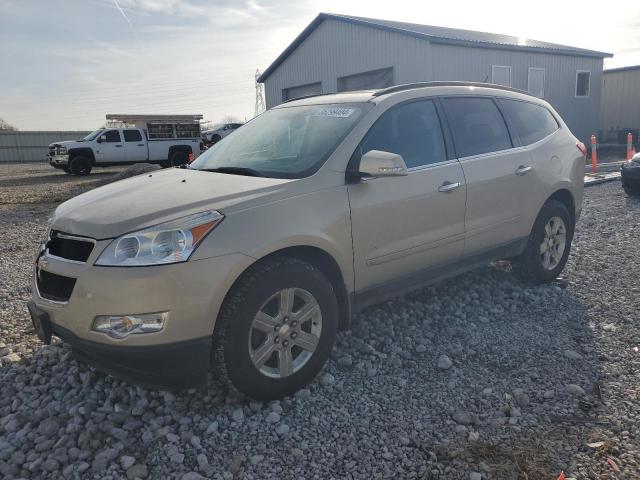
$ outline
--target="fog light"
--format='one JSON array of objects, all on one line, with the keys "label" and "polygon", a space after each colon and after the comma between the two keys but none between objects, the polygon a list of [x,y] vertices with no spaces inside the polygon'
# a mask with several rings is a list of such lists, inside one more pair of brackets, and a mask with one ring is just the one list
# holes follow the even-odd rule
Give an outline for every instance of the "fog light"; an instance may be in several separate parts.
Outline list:
[{"label": "fog light", "polygon": [[159,312],[157,313],[126,315],[108,315],[96,316],[93,322],[92,330],[98,332],[104,333],[114,338],[125,338],[130,335],[158,332],[163,329],[169,312]]}]

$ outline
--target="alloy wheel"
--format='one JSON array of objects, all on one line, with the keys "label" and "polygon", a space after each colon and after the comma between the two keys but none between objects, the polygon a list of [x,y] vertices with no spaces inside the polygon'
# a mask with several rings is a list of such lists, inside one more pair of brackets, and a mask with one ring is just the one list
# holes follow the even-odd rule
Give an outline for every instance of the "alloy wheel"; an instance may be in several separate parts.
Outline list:
[{"label": "alloy wheel", "polygon": [[249,353],[252,363],[263,375],[273,378],[285,378],[299,371],[312,357],[319,343],[322,329],[322,317],[319,304],[311,293],[301,288],[287,288],[277,292],[268,299],[261,307],[255,316],[250,327],[249,342]]}]

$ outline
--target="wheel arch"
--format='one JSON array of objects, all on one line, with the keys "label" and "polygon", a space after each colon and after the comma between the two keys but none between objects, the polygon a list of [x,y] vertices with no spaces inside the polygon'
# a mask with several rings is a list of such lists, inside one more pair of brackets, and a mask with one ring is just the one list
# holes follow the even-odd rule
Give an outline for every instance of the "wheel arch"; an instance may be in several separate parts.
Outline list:
[{"label": "wheel arch", "polygon": [[81,155],[85,156],[91,160],[93,166],[94,164],[95,166],[95,156],[93,150],[90,148],[73,148],[68,151],[69,159],[70,162],[74,157]]},{"label": "wheel arch", "polygon": [[545,204],[551,200],[555,200],[558,201],[566,206],[574,221],[576,220],[576,208],[575,201],[573,195],[570,190],[565,188],[561,188],[557,190],[544,202]]},{"label": "wheel arch", "polygon": [[225,296],[225,301],[234,290],[236,286],[248,272],[261,263],[277,257],[285,257],[294,258],[310,264],[317,268],[325,275],[332,285],[334,289],[338,303],[339,313],[339,329],[346,330],[350,327],[351,319],[351,301],[345,282],[343,273],[338,263],[333,256],[323,249],[315,246],[310,246],[300,245],[298,246],[290,246],[273,251],[259,258],[239,274]]}]

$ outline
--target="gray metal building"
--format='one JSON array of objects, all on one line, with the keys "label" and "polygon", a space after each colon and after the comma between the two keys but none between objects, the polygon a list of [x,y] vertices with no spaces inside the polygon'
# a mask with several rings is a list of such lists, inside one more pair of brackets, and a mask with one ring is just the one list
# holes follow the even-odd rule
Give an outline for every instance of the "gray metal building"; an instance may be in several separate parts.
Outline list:
[{"label": "gray metal building", "polygon": [[561,114],[576,136],[584,141],[599,128],[603,59],[612,54],[503,35],[341,15],[320,13],[261,75],[257,81],[264,83],[268,109],[289,99],[311,94],[378,88],[399,84],[424,81],[456,80],[497,83],[528,91],[549,101]]},{"label": "gray metal building", "polygon": [[48,144],[58,141],[81,139],[90,133],[89,131],[2,131],[0,134],[0,163],[29,162],[47,162]]},{"label": "gray metal building", "polygon": [[602,100],[600,130],[600,141],[625,144],[627,132],[632,132],[634,136],[634,143],[640,146],[639,136],[640,132],[640,65],[627,67],[605,70],[602,94]]}]

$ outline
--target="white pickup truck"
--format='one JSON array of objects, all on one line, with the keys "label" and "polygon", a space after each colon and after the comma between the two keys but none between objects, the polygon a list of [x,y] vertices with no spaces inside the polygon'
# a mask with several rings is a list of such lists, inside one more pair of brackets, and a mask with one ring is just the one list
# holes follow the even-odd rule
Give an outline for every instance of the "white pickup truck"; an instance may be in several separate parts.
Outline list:
[{"label": "white pickup truck", "polygon": [[118,128],[100,128],[80,140],[55,142],[49,145],[48,159],[51,166],[75,175],[88,175],[94,167],[123,165],[137,163],[154,163],[166,166],[179,166],[196,158],[204,150],[199,121],[202,115],[107,115],[107,120],[122,122],[134,126]]}]

